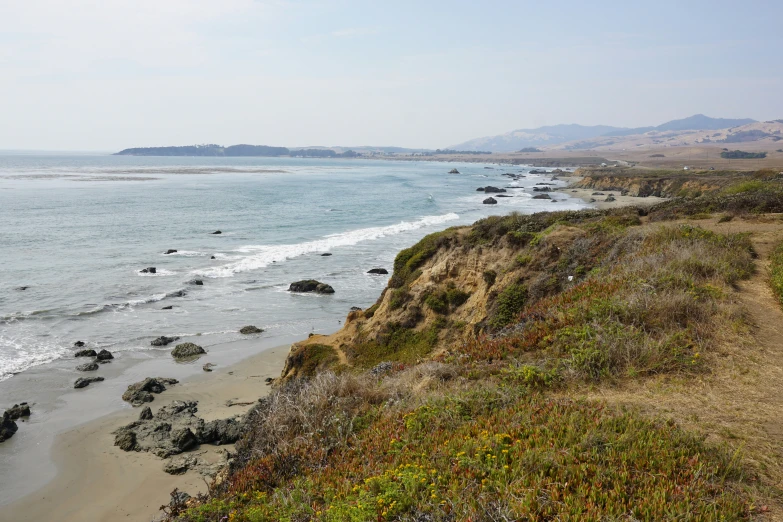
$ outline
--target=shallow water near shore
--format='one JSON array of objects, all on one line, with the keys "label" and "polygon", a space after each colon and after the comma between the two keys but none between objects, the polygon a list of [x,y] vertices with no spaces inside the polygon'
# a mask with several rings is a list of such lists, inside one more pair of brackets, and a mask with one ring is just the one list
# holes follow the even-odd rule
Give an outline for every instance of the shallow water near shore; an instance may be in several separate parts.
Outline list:
[{"label": "shallow water near shore", "polygon": [[[350,307],[372,305],[386,284],[387,276],[367,275],[369,268],[391,268],[396,253],[427,234],[455,225],[469,224],[486,215],[586,207],[584,202],[564,194],[551,194],[557,202],[531,199],[534,184],[544,182],[565,185],[547,175],[529,175],[513,183],[502,173],[526,173],[526,168],[449,163],[271,158],[143,158],[108,156],[0,156],[0,251],[6,254],[0,268],[0,409],[21,401],[34,402],[33,415],[12,439],[0,444],[0,469],[13,471],[0,478],[0,505],[11,501],[54,476],[54,466],[47,462],[48,448],[56,433],[126,406],[119,398],[126,385],[152,375],[180,378],[199,373],[204,362],[229,364],[268,348],[301,339],[312,331],[327,333],[338,329]],[[174,364],[167,348],[152,348],[149,341],[160,335],[176,335],[205,347],[209,353],[197,364]],[[73,342],[83,340],[88,348],[111,350],[117,358],[94,373],[76,372]],[[290,282],[311,277],[332,285],[337,293],[329,296],[290,294],[286,290]],[[513,188],[493,206],[481,205],[486,195],[475,188],[487,185]],[[82,390],[71,389],[75,378],[96,375],[107,378]],[[265,329],[263,334],[246,338],[237,331],[247,323]],[[157,274],[141,274],[141,268],[156,266]],[[189,283],[196,278],[203,281],[202,287]],[[456,167],[462,174],[446,174]]]}]

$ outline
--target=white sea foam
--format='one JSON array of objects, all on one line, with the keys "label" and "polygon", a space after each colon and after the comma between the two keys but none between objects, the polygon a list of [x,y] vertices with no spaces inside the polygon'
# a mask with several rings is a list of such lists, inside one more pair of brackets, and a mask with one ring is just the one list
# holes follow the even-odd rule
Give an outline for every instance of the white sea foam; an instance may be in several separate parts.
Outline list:
[{"label": "white sea foam", "polygon": [[180,250],[170,254],[161,254],[167,257],[171,256],[194,257],[204,257],[213,255],[213,254],[206,252],[194,251]]},{"label": "white sea foam", "polygon": [[250,255],[232,263],[203,270],[195,270],[194,274],[206,277],[230,277],[238,273],[254,270],[265,267],[275,262],[280,262],[310,253],[329,251],[338,247],[354,245],[360,243],[440,224],[460,218],[455,212],[438,216],[427,216],[415,221],[408,222],[404,221],[394,225],[367,228],[329,235],[317,240],[297,244],[281,245],[250,245],[237,249],[238,252]]},{"label": "white sea foam", "polygon": [[15,374],[37,365],[48,363],[53,361],[68,353],[68,349],[54,340],[44,340],[26,332],[21,332],[15,335],[8,333],[0,333],[0,353],[5,354],[0,360],[0,381],[5,380]]}]

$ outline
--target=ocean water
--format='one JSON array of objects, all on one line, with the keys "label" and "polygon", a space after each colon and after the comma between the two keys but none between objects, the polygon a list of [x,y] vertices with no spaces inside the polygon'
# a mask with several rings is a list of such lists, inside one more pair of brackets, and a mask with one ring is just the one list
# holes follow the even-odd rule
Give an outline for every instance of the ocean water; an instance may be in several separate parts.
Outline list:
[{"label": "ocean water", "polygon": [[[531,199],[531,186],[552,176],[530,174],[494,206],[482,205],[485,194],[474,189],[483,185],[510,186],[503,172],[526,173],[526,168],[453,163],[269,158],[151,158],[108,156],[0,155],[0,360],[0,382],[42,364],[62,369],[73,365],[74,341],[81,340],[94,349],[106,348],[115,353],[170,350],[149,345],[158,335],[198,336],[201,346],[218,346],[241,337],[237,329],[251,323],[266,330],[262,337],[285,339],[336,330],[352,306],[366,307],[376,301],[388,278],[365,274],[371,268],[391,268],[396,253],[429,233],[476,220],[489,214],[582,208],[586,204],[565,194],[553,194],[558,203]],[[334,286],[336,293],[330,296],[292,294],[286,291],[292,281],[314,278]],[[141,268],[156,266],[157,274],[142,274]],[[194,278],[203,280],[203,287],[190,284]],[[178,249],[177,254],[164,255],[167,249]],[[446,174],[456,166],[460,175]]]}]

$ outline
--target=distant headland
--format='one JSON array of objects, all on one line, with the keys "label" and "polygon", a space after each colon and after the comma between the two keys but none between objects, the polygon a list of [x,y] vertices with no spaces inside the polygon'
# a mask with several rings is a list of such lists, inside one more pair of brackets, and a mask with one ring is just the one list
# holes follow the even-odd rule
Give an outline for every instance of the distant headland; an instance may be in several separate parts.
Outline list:
[{"label": "distant headland", "polygon": [[352,158],[360,155],[350,149],[343,152],[337,152],[331,149],[316,148],[291,149],[284,147],[278,147],[259,145],[250,145],[242,144],[225,147],[213,144],[205,145],[132,148],[124,149],[114,155],[143,156],[189,156],[212,157],[278,157],[282,156],[326,158]]}]

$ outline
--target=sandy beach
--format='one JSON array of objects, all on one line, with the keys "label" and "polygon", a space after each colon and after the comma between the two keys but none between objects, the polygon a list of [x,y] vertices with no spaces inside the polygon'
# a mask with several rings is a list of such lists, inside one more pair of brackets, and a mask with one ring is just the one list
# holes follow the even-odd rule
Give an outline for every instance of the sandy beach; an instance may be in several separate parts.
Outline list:
[{"label": "sandy beach", "polygon": [[[597,191],[593,189],[586,189],[566,187],[557,189],[556,191],[569,194],[570,196],[579,198],[588,202],[599,210],[617,208],[627,206],[650,206],[668,200],[665,198],[652,196],[644,197],[637,197],[625,195],[621,195],[619,191]],[[611,195],[615,201],[604,201]],[[605,195],[593,195],[594,192],[600,192]],[[575,182],[578,180],[571,179]]]},{"label": "sandy beach", "polygon": [[[0,509],[0,521],[34,520],[39,521],[109,521],[122,520],[148,522],[155,519],[161,506],[170,502],[170,492],[176,488],[193,495],[206,490],[206,483],[200,474],[191,470],[182,475],[169,475],[163,471],[164,460],[145,452],[125,452],[114,446],[112,431],[137,419],[141,408],[133,408],[99,418],[62,434],[55,439],[51,456],[57,467],[56,477],[40,490]],[[199,415],[206,420],[229,417],[246,412],[251,406],[243,403],[254,403],[271,389],[264,382],[267,377],[278,378],[289,347],[285,345],[266,350],[239,363],[189,378],[159,395],[150,405],[153,411],[176,400],[198,400]],[[232,450],[234,445],[220,446],[203,445],[194,451],[203,459],[212,462],[220,459],[224,450]],[[228,401],[242,403],[235,406],[227,406]]]}]

